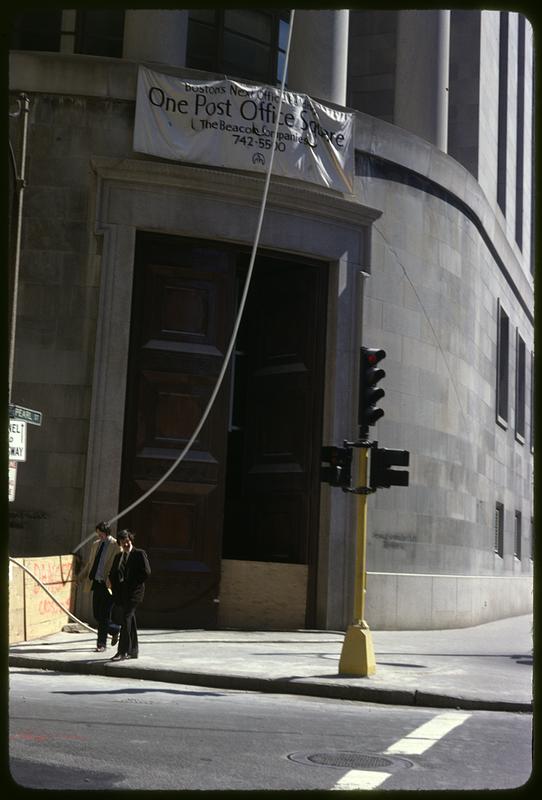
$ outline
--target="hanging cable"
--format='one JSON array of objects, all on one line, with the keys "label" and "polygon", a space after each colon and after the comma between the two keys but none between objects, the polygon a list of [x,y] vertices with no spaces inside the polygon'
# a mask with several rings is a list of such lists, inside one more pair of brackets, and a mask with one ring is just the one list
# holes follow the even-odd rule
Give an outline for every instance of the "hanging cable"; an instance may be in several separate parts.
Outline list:
[{"label": "hanging cable", "polygon": [[23,213],[23,200],[26,181],[27,145],[30,105],[30,98],[24,93],[17,99],[18,111],[10,114],[10,116],[17,116],[23,114],[23,121],[20,174],[17,173],[13,151],[10,143],[10,150],[12,161],[14,167],[17,193],[17,210],[14,263],[13,270],[13,293],[10,329],[8,376],[8,400],[11,404],[14,366],[18,300],[19,272],[21,252]]},{"label": "hanging cable", "polygon": [[[154,485],[135,501],[108,521],[109,526],[132,510],[146,499],[163,484],[179,465],[191,448],[207,419],[222,385],[235,344],[251,282],[267,200],[278,132],[279,123],[284,94],[294,19],[295,10],[291,10],[289,30],[285,58],[284,69],[281,82],[279,104],[274,129],[269,164],[267,170],[257,226],[244,288],[228,348],[215,387],[197,427],[183,450],[171,466]],[[94,537],[94,532],[76,546],[72,552],[75,553]]]}]

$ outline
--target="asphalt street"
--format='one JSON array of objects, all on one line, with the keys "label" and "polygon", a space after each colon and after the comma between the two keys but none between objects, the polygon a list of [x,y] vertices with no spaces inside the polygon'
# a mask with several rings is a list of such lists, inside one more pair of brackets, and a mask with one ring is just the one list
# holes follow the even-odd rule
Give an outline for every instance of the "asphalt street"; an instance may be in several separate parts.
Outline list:
[{"label": "asphalt street", "polygon": [[531,772],[531,715],[524,713],[419,707],[208,688],[124,677],[68,674],[27,667],[10,670],[10,770],[16,785],[41,789],[109,790],[132,789],[252,790],[445,789],[469,790],[514,788],[526,783]]}]

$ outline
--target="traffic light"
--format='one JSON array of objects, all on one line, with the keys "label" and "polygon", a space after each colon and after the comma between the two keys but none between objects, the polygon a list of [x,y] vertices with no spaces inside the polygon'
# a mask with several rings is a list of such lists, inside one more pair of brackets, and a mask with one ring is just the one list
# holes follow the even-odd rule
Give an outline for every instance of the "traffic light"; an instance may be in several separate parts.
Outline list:
[{"label": "traffic light", "polygon": [[394,470],[393,467],[397,466],[404,467],[409,465],[409,451],[374,447],[371,450],[370,479],[370,487],[374,490],[380,487],[403,486],[408,486],[409,482],[409,474],[408,470]]},{"label": "traffic light", "polygon": [[375,385],[387,374],[378,365],[387,354],[383,349],[360,347],[360,356],[359,397],[358,408],[358,420],[361,438],[367,438],[369,426],[373,425],[384,415],[384,411],[375,405],[385,394],[385,390]]},{"label": "traffic light", "polygon": [[321,470],[321,480],[330,484],[331,486],[350,487],[351,481],[351,473],[352,449],[348,447],[324,446],[322,448],[321,459],[323,463]]}]

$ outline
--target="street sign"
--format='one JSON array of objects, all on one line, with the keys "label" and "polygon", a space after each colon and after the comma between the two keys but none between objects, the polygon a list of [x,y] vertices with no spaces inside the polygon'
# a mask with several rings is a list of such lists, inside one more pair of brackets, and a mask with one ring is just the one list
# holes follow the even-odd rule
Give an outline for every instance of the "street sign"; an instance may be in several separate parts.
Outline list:
[{"label": "street sign", "polygon": [[27,427],[26,422],[17,420],[10,420],[9,425],[9,459],[13,461],[26,461],[26,433]]},{"label": "street sign", "polygon": [[15,499],[16,482],[17,474],[17,461],[9,461],[8,480],[8,496],[9,502],[13,502]]},{"label": "street sign", "polygon": [[9,404],[9,417],[12,419],[18,419],[36,425],[41,426],[43,417],[42,412],[27,408],[14,404]]}]

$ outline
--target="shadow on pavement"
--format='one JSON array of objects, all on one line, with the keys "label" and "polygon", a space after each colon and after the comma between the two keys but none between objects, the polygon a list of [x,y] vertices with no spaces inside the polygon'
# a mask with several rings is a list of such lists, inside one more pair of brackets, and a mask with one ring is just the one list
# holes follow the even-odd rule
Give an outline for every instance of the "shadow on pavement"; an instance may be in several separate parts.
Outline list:
[{"label": "shadow on pavement", "polygon": [[225,696],[225,692],[215,692],[171,689],[151,688],[138,688],[128,689],[83,690],[57,690],[50,692],[53,694],[78,695],[109,695],[120,694],[129,695],[149,693],[164,693],[178,695],[211,696]]}]

